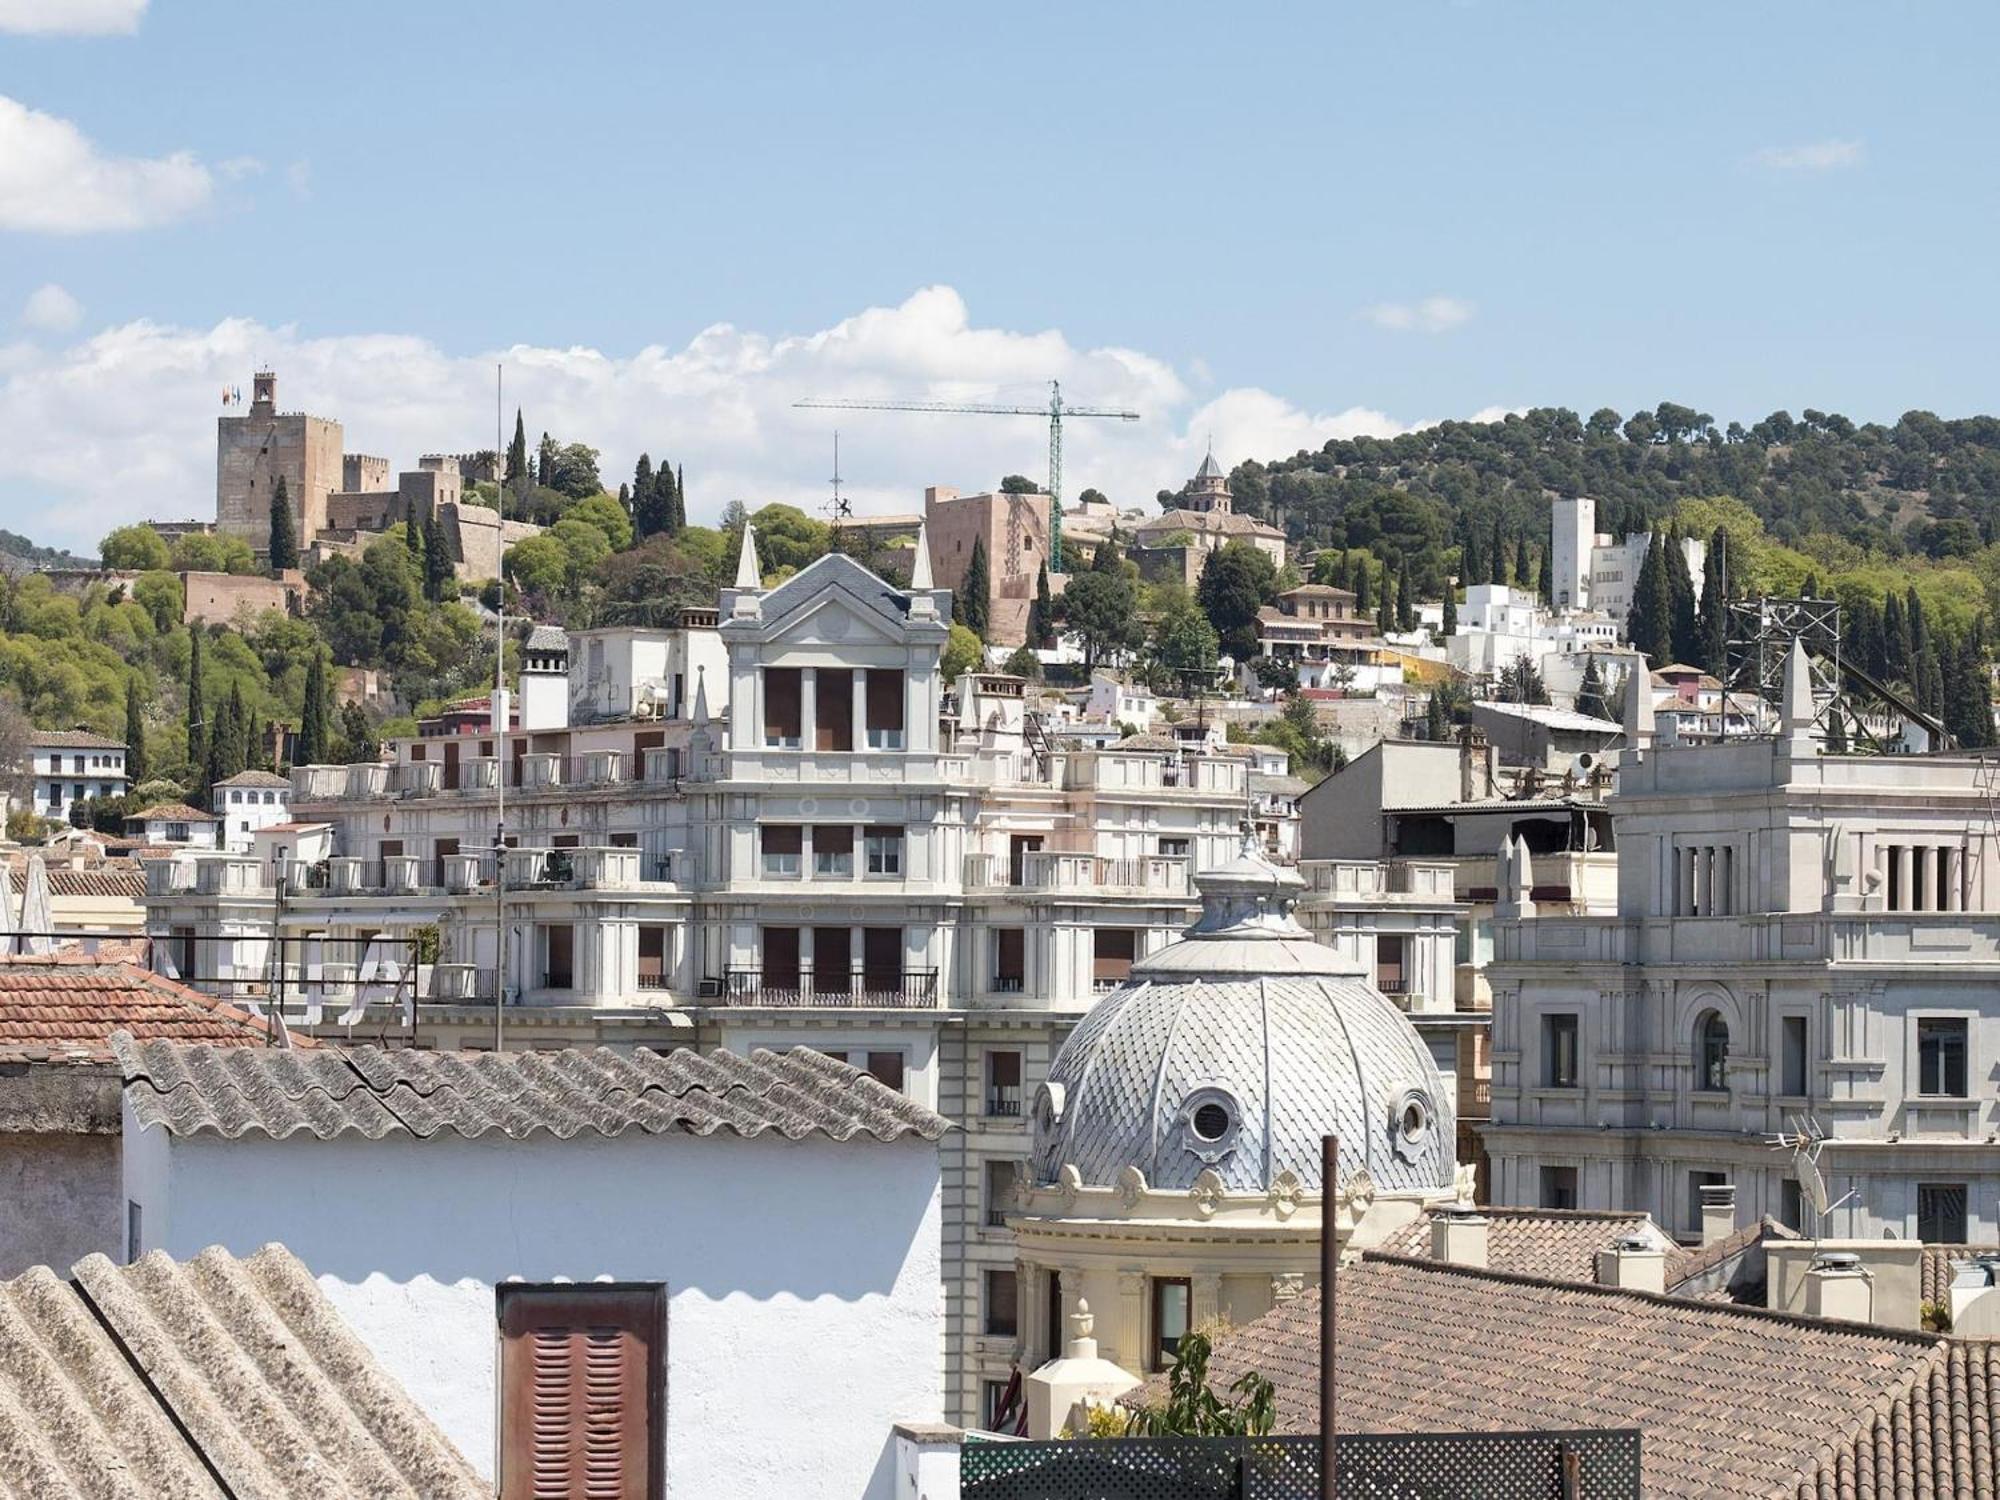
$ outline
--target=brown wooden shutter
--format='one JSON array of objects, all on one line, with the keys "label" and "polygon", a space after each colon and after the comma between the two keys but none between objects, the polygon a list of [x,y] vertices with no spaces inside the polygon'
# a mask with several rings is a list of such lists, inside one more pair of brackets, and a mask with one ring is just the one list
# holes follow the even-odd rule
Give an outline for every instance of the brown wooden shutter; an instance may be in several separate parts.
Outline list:
[{"label": "brown wooden shutter", "polygon": [[655,1289],[569,1287],[507,1288],[502,1291],[502,1369],[501,1500],[650,1500],[661,1493],[661,1297]]}]

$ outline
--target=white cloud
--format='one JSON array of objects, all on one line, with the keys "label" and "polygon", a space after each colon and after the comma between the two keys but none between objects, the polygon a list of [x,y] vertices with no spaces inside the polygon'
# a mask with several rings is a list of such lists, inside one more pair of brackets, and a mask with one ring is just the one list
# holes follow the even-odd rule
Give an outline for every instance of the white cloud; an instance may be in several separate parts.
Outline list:
[{"label": "white cloud", "polygon": [[215,171],[217,176],[226,181],[233,182],[259,175],[265,170],[265,165],[260,158],[249,155],[241,155],[224,159],[216,164]]},{"label": "white cloud", "polygon": [[308,160],[296,160],[287,165],[285,172],[286,181],[293,194],[301,199],[309,197],[311,192],[311,168]]},{"label": "white cloud", "polygon": [[100,35],[135,33],[149,0],[0,0],[0,33],[43,35]]},{"label": "white cloud", "polygon": [[20,321],[29,328],[61,332],[74,327],[82,317],[82,306],[75,297],[59,285],[49,282],[31,293],[23,306]]},{"label": "white cloud", "polygon": [[1767,146],[1756,152],[1753,159],[1758,165],[1777,170],[1815,172],[1838,170],[1858,165],[1863,157],[1863,146],[1858,140],[1828,140],[1820,142],[1787,147]]},{"label": "white cloud", "polygon": [[68,233],[140,228],[177,219],[204,205],[212,192],[211,174],[185,151],[162,158],[115,157],[102,152],[71,122],[33,109],[0,94],[0,229]]},{"label": "white cloud", "polygon": [[1362,316],[1379,327],[1391,331],[1418,331],[1428,333],[1441,333],[1463,325],[1474,315],[1473,304],[1462,299],[1443,295],[1434,295],[1413,303],[1380,302],[1363,309]]},{"label": "white cloud", "polygon": [[137,519],[212,516],[217,394],[266,362],[278,372],[280,406],[342,419],[347,450],[383,454],[406,467],[421,453],[492,445],[494,362],[504,359],[506,430],[522,407],[531,445],[543,432],[600,446],[606,482],[627,478],[640,451],[686,466],[692,519],[712,521],[727,501],[794,503],[816,514],[826,499],[833,430],[839,428],[844,489],[862,514],[917,510],[924,484],[990,488],[1006,473],[1044,474],[1048,425],[1042,419],[795,409],[800,397],[958,398],[1037,406],[1056,377],[1070,400],[1139,410],[1140,422],[1074,419],[1065,428],[1065,491],[1100,488],[1122,505],[1149,505],[1159,488],[1178,488],[1195,469],[1210,435],[1224,464],[1316,448],[1332,437],[1408,430],[1377,410],[1312,413],[1268,391],[1241,387],[1198,398],[1173,366],[1140,350],[1074,347],[1059,331],[1022,332],[975,326],[952,288],[921,289],[897,306],[871,308],[816,332],[780,337],[717,323],[675,351],[654,344],[622,357],[579,346],[449,354],[421,338],[390,333],[321,337],[233,318],[201,331],[141,321],[107,329],[64,350],[17,349],[0,362],[0,494],[10,527],[41,540],[88,548],[113,526]]}]

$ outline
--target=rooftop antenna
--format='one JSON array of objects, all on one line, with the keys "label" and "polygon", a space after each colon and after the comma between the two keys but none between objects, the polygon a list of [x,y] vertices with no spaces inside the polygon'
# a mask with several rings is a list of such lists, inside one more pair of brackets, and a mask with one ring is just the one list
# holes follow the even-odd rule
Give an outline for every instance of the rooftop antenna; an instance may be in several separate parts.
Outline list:
[{"label": "rooftop antenna", "polygon": [[1818,1243],[1824,1236],[1827,1217],[1857,1197],[1853,1189],[1833,1200],[1817,1163],[1827,1141],[1826,1133],[1815,1117],[1808,1113],[1793,1117],[1793,1131],[1775,1133],[1770,1142],[1772,1150],[1790,1150],[1793,1158],[1793,1173],[1800,1186],[1802,1207],[1812,1214],[1812,1239],[1816,1257]]},{"label": "rooftop antenna", "polygon": [[831,519],[830,552],[844,552],[844,524],[852,515],[851,503],[842,496],[840,488],[842,481],[839,460],[839,432],[836,428],[833,435],[834,471],[830,480],[832,497],[825,507]]},{"label": "rooftop antenna", "polygon": [[[493,1046],[496,1053],[504,1050],[504,1009],[506,993],[507,954],[505,804],[504,790],[508,761],[508,707],[504,679],[504,655],[506,634],[505,583],[502,579],[496,612],[496,656],[494,688],[489,699],[489,722],[494,733],[496,810],[495,837],[495,982]],[[496,461],[503,450],[504,418],[504,364],[496,364]],[[504,517],[504,470],[501,483],[501,513]]]}]

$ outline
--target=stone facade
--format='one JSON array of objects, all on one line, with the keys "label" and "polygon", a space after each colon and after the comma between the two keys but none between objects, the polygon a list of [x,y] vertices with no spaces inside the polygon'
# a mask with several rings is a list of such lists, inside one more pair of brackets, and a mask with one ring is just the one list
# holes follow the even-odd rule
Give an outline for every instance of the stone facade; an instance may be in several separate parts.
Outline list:
[{"label": "stone facade", "polygon": [[218,531],[244,539],[257,553],[269,548],[271,498],[280,478],[284,479],[298,537],[303,544],[326,526],[326,498],[341,487],[343,475],[343,431],[339,421],[297,413],[280,413],[275,406],[275,374],[260,371],[254,378],[254,401],[245,415],[218,417],[216,518]]},{"label": "stone facade", "polygon": [[1050,541],[1050,505],[1048,495],[991,493],[963,496],[946,487],[929,487],[925,493],[925,528],[929,541],[931,569],[939,587],[957,591],[970,564],[976,541],[985,541],[989,574],[989,645],[1012,647],[1025,643],[1028,608],[1034,599],[1039,571],[1048,562]]},{"label": "stone facade", "polygon": [[180,575],[184,597],[183,624],[231,625],[245,609],[253,617],[269,609],[288,614],[299,614],[306,589],[303,571],[293,569],[274,577],[263,575],[237,575],[209,572],[187,572]]}]

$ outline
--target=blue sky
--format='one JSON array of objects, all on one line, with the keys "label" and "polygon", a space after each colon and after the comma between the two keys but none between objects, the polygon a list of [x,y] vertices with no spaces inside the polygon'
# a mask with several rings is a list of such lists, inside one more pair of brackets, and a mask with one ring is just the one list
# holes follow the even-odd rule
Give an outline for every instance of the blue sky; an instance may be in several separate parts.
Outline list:
[{"label": "blue sky", "polygon": [[[779,394],[1021,386],[1059,374],[1077,397],[1150,403],[1138,433],[1080,437],[1079,462],[1123,499],[1144,500],[1214,431],[1228,461],[1328,435],[1539,403],[1630,408],[1669,397],[1727,418],[1812,406],[1886,420],[1915,405],[1952,415],[1994,408],[1998,6],[1430,3],[1264,7],[378,4],[226,6],[177,0],[0,0],[0,446],[102,445],[98,466],[46,454],[0,458],[0,511],[89,540],[77,499],[198,514],[215,371],[270,357],[297,401],[348,419],[351,447],[461,447],[483,439],[473,373],[518,349],[520,389],[624,471],[641,443],[672,447],[751,500],[820,494],[830,421],[778,418]],[[882,508],[909,507],[922,481],[991,484],[995,465],[1039,471],[1035,428],[876,421],[844,424]],[[46,221],[84,167],[69,162],[53,189],[7,159],[8,101],[37,115],[18,137],[43,150],[52,117],[127,174],[55,230]],[[905,309],[925,288],[948,288],[963,313],[887,321],[840,359],[811,343],[783,381],[729,378],[777,340],[812,340],[873,310]],[[103,422],[84,392],[155,410],[158,422]],[[57,15],[97,17],[108,35],[21,35]],[[719,323],[734,330],[727,352],[687,364],[688,346]],[[673,378],[632,362],[658,349]],[[558,350],[602,355],[586,374]]]}]

